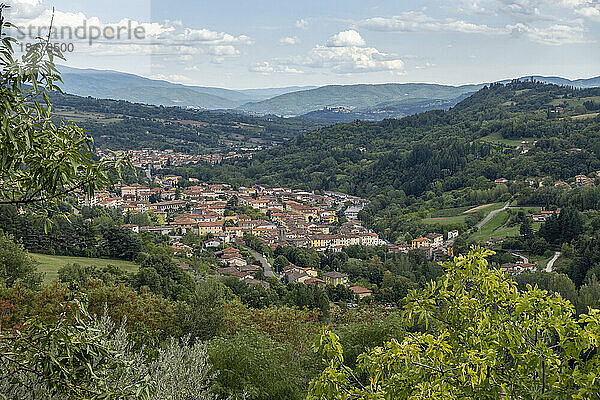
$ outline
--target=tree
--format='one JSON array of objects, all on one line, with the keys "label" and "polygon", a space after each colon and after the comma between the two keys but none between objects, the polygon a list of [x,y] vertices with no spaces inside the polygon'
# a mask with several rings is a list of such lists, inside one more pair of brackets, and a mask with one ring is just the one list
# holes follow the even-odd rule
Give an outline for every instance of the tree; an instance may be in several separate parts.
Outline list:
[{"label": "tree", "polygon": [[284,256],[280,255],[274,260],[273,264],[273,268],[274,268],[276,272],[281,273],[285,267],[291,264],[288,259]]},{"label": "tree", "polygon": [[8,287],[13,286],[18,280],[22,281],[25,286],[31,288],[39,286],[42,280],[42,274],[37,273],[37,268],[35,263],[23,248],[23,246],[14,242],[12,236],[5,235],[0,229],[0,282],[4,282]]},{"label": "tree", "polygon": [[528,238],[532,235],[533,231],[531,219],[528,217],[524,217],[521,223],[520,228],[520,234],[525,237]]},{"label": "tree", "polygon": [[299,359],[293,347],[280,345],[268,336],[254,333],[239,333],[229,338],[218,337],[211,341],[209,348],[210,363],[215,371],[219,371],[216,378],[215,391],[223,398],[244,398],[260,400],[300,400],[306,384],[303,368],[300,364],[303,360]]},{"label": "tree", "polygon": [[178,312],[179,324],[184,336],[188,335],[192,340],[207,340],[212,338],[223,328],[224,322],[225,286],[216,280],[207,278],[201,281],[197,284],[195,293],[187,304],[181,304]]},{"label": "tree", "polygon": [[473,247],[469,253],[443,265],[447,273],[440,279],[429,283],[424,289],[413,291],[407,296],[403,316],[415,331],[401,340],[392,339],[383,345],[360,355],[355,370],[345,366],[342,346],[334,333],[324,330],[315,347],[321,352],[326,367],[320,375],[311,382],[308,399],[446,399],[450,398],[493,399],[591,398],[600,392],[598,373],[600,355],[595,351],[600,333],[600,311],[594,309],[576,319],[572,304],[561,297],[530,286],[521,292],[509,277],[498,271],[489,269],[486,258],[494,252]]},{"label": "tree", "polygon": [[84,130],[72,123],[55,124],[52,118],[49,92],[61,90],[57,85],[61,81],[54,63],[55,58],[64,59],[46,39],[34,44],[21,60],[15,60],[12,46],[16,41],[5,34],[6,29],[14,26],[5,20],[4,13],[6,7],[3,3],[0,7],[0,98],[0,127],[0,204],[31,205],[41,214],[47,214],[48,209],[56,209],[59,198],[80,189],[89,195],[112,180],[109,171],[121,171],[124,164],[121,160],[113,161],[106,159],[96,162],[92,151],[93,141]]},{"label": "tree", "polygon": [[42,398],[71,399],[149,399],[150,389],[149,382],[142,377],[125,382],[120,381],[115,377],[132,374],[132,365],[121,358],[120,354],[107,346],[102,333],[93,328],[93,322],[81,302],[74,300],[64,305],[62,312],[49,322],[37,316],[30,319],[23,326],[13,334],[0,332],[0,397],[5,398],[35,399]]}]

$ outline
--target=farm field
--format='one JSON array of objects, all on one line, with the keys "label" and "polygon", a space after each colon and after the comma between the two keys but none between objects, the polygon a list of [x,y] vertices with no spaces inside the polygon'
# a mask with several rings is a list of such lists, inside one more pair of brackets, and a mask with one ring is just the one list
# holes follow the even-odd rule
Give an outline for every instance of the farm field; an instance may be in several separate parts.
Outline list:
[{"label": "farm field", "polygon": [[[518,236],[520,233],[520,225],[509,226],[505,225],[509,222],[509,210],[505,210],[498,213],[492,218],[478,231],[473,234],[469,239],[470,242],[484,242],[492,238],[505,238],[511,236]],[[538,212],[542,209],[539,207],[518,207],[509,209],[513,212],[523,211],[527,213],[531,211]],[[540,228],[541,223],[533,223],[533,228],[536,232]]]},{"label": "farm field", "polygon": [[492,211],[503,207],[503,203],[492,203],[478,206],[469,206],[438,210],[434,211],[429,218],[424,218],[421,222],[433,225],[443,226],[461,224],[465,223],[465,221],[468,215],[477,212],[483,212],[483,217],[487,216]]},{"label": "farm field", "polygon": [[133,262],[128,261],[94,258],[62,256],[29,253],[34,260],[38,262],[38,271],[44,273],[44,281],[51,281],[58,278],[58,270],[65,265],[76,263],[85,266],[89,266],[104,267],[108,265],[113,265],[129,272],[136,272],[139,266]]},{"label": "farm field", "polygon": [[500,144],[513,147],[517,147],[522,144],[523,141],[530,143],[537,139],[533,138],[527,138],[507,139],[503,138],[500,134],[496,133],[495,134],[491,134],[481,138],[480,140],[491,143]]}]

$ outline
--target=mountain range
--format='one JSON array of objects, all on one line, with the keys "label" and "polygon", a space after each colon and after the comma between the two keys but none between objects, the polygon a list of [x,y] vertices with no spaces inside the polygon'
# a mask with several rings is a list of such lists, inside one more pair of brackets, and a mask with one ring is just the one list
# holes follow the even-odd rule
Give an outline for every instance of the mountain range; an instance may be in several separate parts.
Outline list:
[{"label": "mountain range", "polygon": [[80,69],[63,66],[58,67],[63,81],[62,88],[65,93],[88,97],[123,100],[153,105],[193,107],[208,109],[232,109],[247,103],[264,100],[293,91],[313,89],[315,86],[274,88],[235,90],[211,87],[193,86],[172,83],[164,80],[151,79],[132,74],[108,70]]},{"label": "mountain range", "polygon": [[[388,118],[398,118],[435,109],[449,109],[488,83],[456,86],[423,83],[385,84],[329,85],[320,87],[308,86],[297,86],[274,88],[235,90],[213,87],[191,86],[142,77],[138,75],[107,70],[82,69],[60,66],[59,70],[63,80],[63,92],[80,96],[121,100],[152,105],[189,107],[211,110],[226,110],[255,115],[298,116],[311,119],[333,122],[343,122],[357,119],[368,120],[382,120]],[[580,88],[600,87],[600,77],[572,80],[559,77],[534,76],[536,81]]]}]

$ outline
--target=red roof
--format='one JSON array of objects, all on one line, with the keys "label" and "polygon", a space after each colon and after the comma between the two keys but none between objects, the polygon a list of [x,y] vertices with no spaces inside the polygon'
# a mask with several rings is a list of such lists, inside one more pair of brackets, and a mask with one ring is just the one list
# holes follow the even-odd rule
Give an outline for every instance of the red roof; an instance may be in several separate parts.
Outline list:
[{"label": "red roof", "polygon": [[349,288],[353,293],[358,294],[368,294],[372,293],[372,291],[363,287],[358,286],[354,286]]}]

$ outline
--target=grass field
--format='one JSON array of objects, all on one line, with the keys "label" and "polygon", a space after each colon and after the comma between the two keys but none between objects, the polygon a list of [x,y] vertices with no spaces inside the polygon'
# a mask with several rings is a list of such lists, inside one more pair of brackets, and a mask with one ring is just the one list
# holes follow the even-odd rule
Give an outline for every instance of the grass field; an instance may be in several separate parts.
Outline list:
[{"label": "grass field", "polygon": [[138,265],[132,262],[120,260],[78,257],[47,255],[30,253],[31,257],[38,262],[38,271],[43,272],[45,281],[51,281],[57,279],[58,275],[58,270],[65,265],[75,263],[85,266],[91,266],[104,267],[108,265],[113,265],[129,272],[134,272],[138,270]]},{"label": "grass field", "polygon": [[76,110],[61,108],[56,109],[56,115],[66,120],[78,123],[89,121],[104,123],[112,123],[120,121],[123,119],[121,115],[112,114],[108,114],[88,112],[81,112]]},{"label": "grass field", "polygon": [[465,223],[466,215],[462,214],[457,216],[449,217],[436,217],[423,219],[422,222],[427,224],[434,225],[442,226],[449,225],[460,224]]},{"label": "grass field", "polygon": [[535,263],[537,264],[539,269],[541,270],[545,270],[548,263],[552,257],[536,256],[529,256],[529,260],[531,263]]},{"label": "grass field", "polygon": [[[505,226],[509,219],[509,210],[505,210],[498,213],[492,218],[478,231],[473,234],[469,239],[472,242],[484,242],[492,238],[505,238],[511,236],[518,236],[520,233],[520,225],[510,226]],[[542,209],[539,207],[526,207],[524,208],[511,208],[512,212],[517,212],[521,210],[525,212],[533,211],[534,212],[538,212]],[[542,223],[533,223],[532,227],[534,230],[538,230]]]},{"label": "grass field", "polygon": [[484,217],[492,211],[503,207],[504,203],[492,203],[478,206],[470,206],[438,210],[434,211],[429,218],[423,219],[422,222],[428,224],[442,226],[460,224],[464,223],[467,216],[472,213],[483,211]]},{"label": "grass field", "polygon": [[600,113],[596,113],[598,112],[594,113],[590,113],[578,115],[572,116],[572,119],[579,120],[584,119],[588,119],[597,117]]}]

